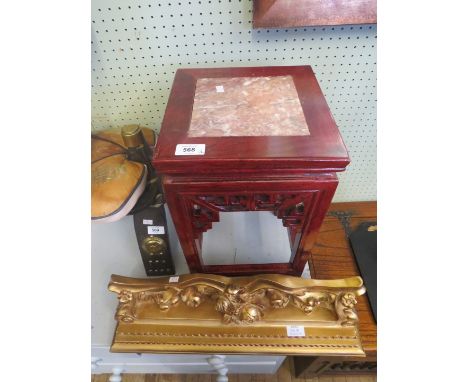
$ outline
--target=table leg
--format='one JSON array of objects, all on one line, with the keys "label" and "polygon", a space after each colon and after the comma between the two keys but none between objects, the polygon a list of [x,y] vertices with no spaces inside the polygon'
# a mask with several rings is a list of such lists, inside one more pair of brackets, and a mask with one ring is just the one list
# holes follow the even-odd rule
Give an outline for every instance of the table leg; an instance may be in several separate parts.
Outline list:
[{"label": "table leg", "polygon": [[213,355],[207,359],[207,362],[212,366],[214,370],[218,372],[217,382],[228,382],[228,376],[227,378],[228,369],[224,362],[226,356],[222,355]]},{"label": "table leg", "polygon": [[122,381],[122,377],[121,375],[123,371],[123,368],[117,367],[116,367],[112,369],[112,373],[113,373],[109,378],[108,382],[120,382]]}]

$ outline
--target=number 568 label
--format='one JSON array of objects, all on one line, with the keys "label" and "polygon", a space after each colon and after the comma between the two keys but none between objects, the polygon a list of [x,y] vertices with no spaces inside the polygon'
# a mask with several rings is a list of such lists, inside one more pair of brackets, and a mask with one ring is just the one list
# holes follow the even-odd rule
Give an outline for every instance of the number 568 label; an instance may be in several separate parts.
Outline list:
[{"label": "number 568 label", "polygon": [[177,144],[176,148],[175,155],[204,155],[205,153],[205,144]]}]

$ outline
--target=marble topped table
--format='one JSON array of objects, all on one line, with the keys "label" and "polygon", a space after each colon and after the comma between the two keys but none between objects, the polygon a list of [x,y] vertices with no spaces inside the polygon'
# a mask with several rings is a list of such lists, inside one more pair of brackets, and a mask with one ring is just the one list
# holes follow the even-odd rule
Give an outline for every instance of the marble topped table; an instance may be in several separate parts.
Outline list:
[{"label": "marble topped table", "polygon": [[[338,184],[336,171],[344,171],[349,162],[348,153],[313,72],[310,66],[284,66],[280,67],[260,67],[193,69],[179,69],[176,74],[153,159],[153,165],[161,176],[166,198],[190,271],[235,275],[273,272],[300,275],[315,241],[315,237]],[[272,212],[287,230],[291,249],[285,256],[288,261],[277,263],[205,264],[203,260],[203,235],[219,221],[225,212],[250,212]]]},{"label": "marble topped table", "polygon": [[188,137],[268,136],[299,136],[310,135],[292,76],[269,76],[266,77],[202,78],[197,80],[191,121],[188,133]]}]

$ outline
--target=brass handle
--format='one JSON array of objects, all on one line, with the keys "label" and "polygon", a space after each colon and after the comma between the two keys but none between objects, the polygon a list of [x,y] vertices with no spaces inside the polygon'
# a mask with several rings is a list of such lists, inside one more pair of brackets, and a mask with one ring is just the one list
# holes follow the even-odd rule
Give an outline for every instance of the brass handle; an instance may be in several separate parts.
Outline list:
[{"label": "brass handle", "polygon": [[159,256],[164,254],[167,248],[167,246],[165,240],[159,237],[153,236],[148,236],[143,240],[142,245],[142,249],[151,256],[157,255]]}]

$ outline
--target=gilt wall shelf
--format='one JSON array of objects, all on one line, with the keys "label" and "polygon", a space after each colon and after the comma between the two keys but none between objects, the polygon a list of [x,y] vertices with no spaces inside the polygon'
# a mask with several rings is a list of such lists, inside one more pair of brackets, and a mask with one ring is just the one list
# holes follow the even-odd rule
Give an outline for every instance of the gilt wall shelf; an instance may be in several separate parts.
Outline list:
[{"label": "gilt wall shelf", "polygon": [[115,317],[118,321],[111,349],[113,352],[148,353],[174,353],[244,354],[293,355],[364,356],[358,329],[358,319],[355,309],[356,297],[363,294],[365,290],[360,277],[334,280],[314,280],[282,275],[262,275],[232,278],[217,275],[189,274],[170,278],[164,277],[153,279],[136,279],[113,275],[108,289],[118,294],[119,304]]}]

